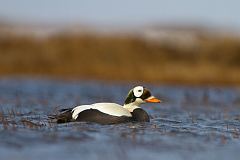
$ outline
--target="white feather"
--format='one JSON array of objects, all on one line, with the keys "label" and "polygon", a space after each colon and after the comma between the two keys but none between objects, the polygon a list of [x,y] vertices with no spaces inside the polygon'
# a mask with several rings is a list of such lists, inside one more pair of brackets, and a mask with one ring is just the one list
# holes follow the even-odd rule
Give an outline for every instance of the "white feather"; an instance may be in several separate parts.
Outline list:
[{"label": "white feather", "polygon": [[143,93],[144,88],[142,86],[138,86],[134,88],[133,91],[135,97],[140,97]]},{"label": "white feather", "polygon": [[130,117],[132,116],[130,112],[122,106],[115,103],[96,103],[94,104],[88,105],[84,105],[78,106],[72,109],[73,114],[72,112],[72,117],[73,119],[77,119],[79,113],[85,110],[90,109],[95,109],[106,114],[108,114],[114,116],[125,116]]}]

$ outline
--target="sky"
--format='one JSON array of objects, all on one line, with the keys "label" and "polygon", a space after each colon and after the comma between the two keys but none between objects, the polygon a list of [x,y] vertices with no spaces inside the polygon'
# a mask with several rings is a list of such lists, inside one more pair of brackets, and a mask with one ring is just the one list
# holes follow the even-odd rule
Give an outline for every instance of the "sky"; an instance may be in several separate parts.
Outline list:
[{"label": "sky", "polygon": [[185,24],[191,24],[212,25],[222,27],[227,27],[240,28],[240,0],[165,0],[0,0],[0,20],[34,23],[60,23],[64,24],[73,23],[99,25],[126,25],[157,24],[176,23]]}]

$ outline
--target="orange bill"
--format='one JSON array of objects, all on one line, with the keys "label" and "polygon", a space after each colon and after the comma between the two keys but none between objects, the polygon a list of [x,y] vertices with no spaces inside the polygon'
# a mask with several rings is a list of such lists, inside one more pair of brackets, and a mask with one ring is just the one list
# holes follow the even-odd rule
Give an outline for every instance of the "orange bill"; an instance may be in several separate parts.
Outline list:
[{"label": "orange bill", "polygon": [[155,97],[152,96],[147,99],[145,99],[145,102],[152,103],[160,103],[162,101],[160,100]]}]

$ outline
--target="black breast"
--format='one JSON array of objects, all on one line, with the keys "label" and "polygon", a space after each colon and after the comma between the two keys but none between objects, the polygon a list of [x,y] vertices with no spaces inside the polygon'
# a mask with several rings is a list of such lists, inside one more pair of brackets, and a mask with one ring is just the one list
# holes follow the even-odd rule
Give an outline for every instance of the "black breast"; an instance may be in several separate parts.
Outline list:
[{"label": "black breast", "polygon": [[133,120],[139,122],[150,122],[150,119],[148,114],[147,113],[147,112],[140,108],[136,108],[138,109],[134,109],[132,113],[131,113],[133,117]]},{"label": "black breast", "polygon": [[114,116],[100,112],[99,110],[93,109],[88,109],[79,113],[77,118],[76,121],[94,122],[96,123],[103,124],[114,124],[130,122],[132,121],[132,117],[122,116]]}]

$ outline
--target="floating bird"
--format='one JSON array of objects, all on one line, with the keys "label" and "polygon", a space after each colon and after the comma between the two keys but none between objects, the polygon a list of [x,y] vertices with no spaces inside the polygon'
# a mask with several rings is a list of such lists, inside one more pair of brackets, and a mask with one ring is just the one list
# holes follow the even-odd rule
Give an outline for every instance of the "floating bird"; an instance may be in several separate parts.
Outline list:
[{"label": "floating bird", "polygon": [[82,105],[72,108],[67,109],[63,109],[59,111],[59,114],[51,116],[49,117],[59,123],[73,122],[76,121],[93,122],[101,124],[113,124],[131,122],[149,122],[150,120],[149,116],[146,111],[143,110],[140,106],[141,104],[146,103],[160,103],[161,101],[155,97],[151,95],[150,91],[144,87],[142,86],[137,86],[130,90],[126,98],[125,102],[123,106],[115,103],[96,103],[88,105]]}]

